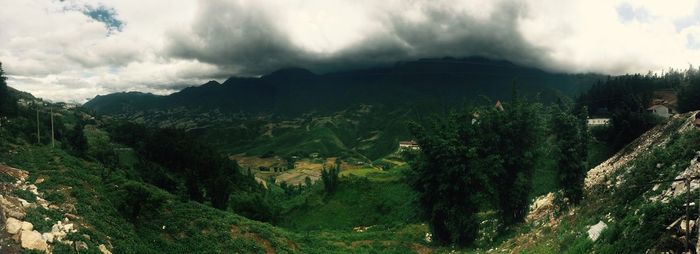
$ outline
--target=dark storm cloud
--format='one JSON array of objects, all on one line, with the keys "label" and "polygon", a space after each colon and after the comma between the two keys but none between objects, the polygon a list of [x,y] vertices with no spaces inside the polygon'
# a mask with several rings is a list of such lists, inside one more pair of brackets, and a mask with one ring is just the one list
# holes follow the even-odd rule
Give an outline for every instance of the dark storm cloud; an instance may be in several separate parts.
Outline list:
[{"label": "dark storm cloud", "polygon": [[214,64],[233,73],[252,75],[264,74],[285,67],[305,67],[317,72],[323,72],[349,68],[365,67],[427,57],[440,57],[447,56],[460,57],[476,55],[504,59],[523,64],[539,65],[543,62],[540,58],[543,54],[543,50],[530,45],[523,38],[517,28],[518,19],[527,10],[517,2],[501,2],[487,19],[479,19],[464,13],[440,6],[428,6],[420,10],[426,19],[419,22],[407,20],[405,16],[393,13],[385,13],[383,17],[378,17],[385,32],[370,34],[360,41],[335,52],[322,54],[311,51],[294,44],[287,34],[277,28],[271,20],[276,18],[273,14],[254,8],[246,8],[239,3],[219,1],[200,2],[200,8],[190,32],[174,32],[169,34],[166,52],[172,56],[185,59],[194,59],[204,62]]},{"label": "dark storm cloud", "polygon": [[166,51],[173,56],[186,59],[196,59],[202,62],[214,64],[223,68],[238,72],[250,74],[292,64],[308,57],[303,51],[294,47],[287,36],[270,23],[268,14],[256,9],[245,9],[240,3],[221,1],[212,1],[208,2],[200,2],[200,8],[190,33],[174,32],[169,34],[169,44]]}]

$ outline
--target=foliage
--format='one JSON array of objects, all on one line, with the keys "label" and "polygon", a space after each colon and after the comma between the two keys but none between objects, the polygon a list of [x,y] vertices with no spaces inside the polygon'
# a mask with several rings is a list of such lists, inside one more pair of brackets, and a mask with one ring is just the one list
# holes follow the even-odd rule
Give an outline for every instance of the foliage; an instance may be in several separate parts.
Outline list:
[{"label": "foliage", "polygon": [[[110,134],[113,140],[126,144],[135,148],[142,160],[140,164],[142,177],[149,182],[176,194],[180,193],[183,185],[188,198],[198,202],[210,201],[213,206],[220,209],[228,209],[229,196],[236,188],[237,183],[242,186],[251,184],[249,178],[241,177],[238,164],[219,154],[209,146],[183,131],[174,129],[160,129],[150,130],[138,125],[130,123],[121,123],[112,128]],[[151,161],[158,164],[150,163],[146,161]]]},{"label": "foliage", "polygon": [[88,142],[84,132],[85,124],[83,121],[78,121],[73,127],[73,129],[69,133],[67,137],[68,141],[68,144],[70,144],[71,149],[76,155],[81,156],[85,155],[88,149]]},{"label": "foliage", "polygon": [[597,117],[611,117],[611,126],[597,138],[605,142],[616,151],[620,149],[639,136],[656,125],[660,120],[645,110],[651,105],[653,91],[661,89],[670,89],[678,85],[682,75],[676,72],[670,72],[661,77],[654,75],[626,75],[615,77],[610,77],[604,82],[600,82],[578,98],[576,109],[581,110],[584,106],[589,109],[592,116]]},{"label": "foliage", "polygon": [[7,79],[2,68],[2,63],[0,63],[0,118],[10,116],[15,116],[17,108],[16,99],[11,95],[6,82]]},{"label": "foliage", "polygon": [[325,167],[322,171],[321,177],[326,193],[331,194],[335,193],[338,187],[339,183],[340,164],[336,163],[337,164],[332,167],[327,169]]},{"label": "foliage", "polygon": [[430,127],[414,126],[414,132],[421,147],[421,153],[412,162],[413,169],[408,177],[411,187],[417,191],[424,218],[429,222],[435,239],[440,243],[455,243],[467,246],[473,242],[479,229],[476,214],[483,208],[497,208],[504,225],[510,225],[521,220],[527,212],[531,187],[533,167],[536,159],[535,151],[542,138],[540,117],[538,113],[540,106],[534,103],[529,103],[515,95],[513,102],[505,105],[503,110],[493,107],[473,108],[444,120],[436,119]]},{"label": "foliage", "polygon": [[677,94],[679,111],[682,112],[686,112],[700,109],[700,71],[691,72],[689,71],[687,75],[687,81],[679,90]]},{"label": "foliage", "polygon": [[559,187],[563,189],[564,195],[567,198],[574,204],[578,204],[583,197],[583,187],[588,167],[586,160],[588,157],[588,132],[586,124],[587,113],[584,106],[583,112],[570,112],[566,109],[556,108],[552,117],[552,132],[555,136],[558,182]]}]

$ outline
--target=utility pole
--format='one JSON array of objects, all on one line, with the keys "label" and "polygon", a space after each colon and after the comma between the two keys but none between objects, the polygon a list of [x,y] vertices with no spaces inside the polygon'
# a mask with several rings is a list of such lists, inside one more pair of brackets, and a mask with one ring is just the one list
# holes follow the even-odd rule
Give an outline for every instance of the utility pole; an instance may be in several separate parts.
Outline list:
[{"label": "utility pole", "polygon": [[686,226],[686,248],[690,253],[690,218],[689,214],[690,198],[690,185],[691,181],[689,177],[685,179],[686,193],[686,203],[685,210],[686,216],[685,214],[686,220],[685,219]]},{"label": "utility pole", "polygon": [[53,149],[55,145],[54,130],[54,117],[52,109],[52,107],[50,107],[51,121],[51,145]]}]

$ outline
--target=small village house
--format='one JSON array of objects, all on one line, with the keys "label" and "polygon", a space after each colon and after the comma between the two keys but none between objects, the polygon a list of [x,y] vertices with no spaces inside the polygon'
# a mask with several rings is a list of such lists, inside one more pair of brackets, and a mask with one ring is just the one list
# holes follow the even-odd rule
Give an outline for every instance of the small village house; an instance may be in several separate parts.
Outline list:
[{"label": "small village house", "polygon": [[417,142],[412,140],[408,141],[400,141],[399,144],[399,149],[400,151],[415,150],[420,150],[420,148]]},{"label": "small village house", "polygon": [[663,117],[664,118],[668,118],[673,115],[672,111],[673,110],[668,107],[662,104],[657,104],[647,108],[647,111],[657,116]]},{"label": "small village house", "polygon": [[610,118],[590,118],[588,119],[587,120],[587,126],[589,127],[606,126],[610,124]]}]

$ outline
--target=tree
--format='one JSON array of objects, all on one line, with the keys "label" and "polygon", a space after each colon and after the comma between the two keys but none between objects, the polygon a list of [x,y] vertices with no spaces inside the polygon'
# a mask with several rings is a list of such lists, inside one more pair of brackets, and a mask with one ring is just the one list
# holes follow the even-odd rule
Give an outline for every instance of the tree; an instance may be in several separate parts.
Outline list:
[{"label": "tree", "polygon": [[513,102],[503,105],[503,109],[492,107],[469,108],[464,112],[452,115],[446,119],[436,119],[423,126],[413,125],[412,131],[421,148],[420,154],[408,156],[412,168],[407,177],[409,185],[417,193],[422,216],[428,221],[436,243],[468,245],[474,241],[479,229],[477,214],[481,209],[497,209],[504,224],[508,225],[521,221],[529,209],[529,197],[533,169],[538,154],[534,152],[542,139],[542,123],[538,112],[541,106],[515,96]]},{"label": "tree", "polygon": [[421,217],[427,220],[435,242],[442,244],[451,244],[468,245],[472,243],[477,235],[479,223],[476,215],[485,197],[492,192],[490,182],[494,171],[488,170],[484,166],[488,161],[498,159],[492,156],[480,157],[479,152],[476,148],[477,134],[475,126],[464,122],[472,123],[469,114],[454,116],[446,120],[436,119],[428,127],[415,125],[411,128],[421,148],[421,153],[411,156],[411,170],[407,174],[408,183],[417,194],[419,204],[421,208]]},{"label": "tree", "polygon": [[555,138],[555,155],[557,166],[557,174],[558,186],[564,191],[564,196],[570,200],[573,204],[579,203],[583,196],[583,187],[587,169],[588,143],[589,137],[586,124],[587,113],[585,107],[577,114],[568,110],[557,107],[554,111],[551,124],[551,129]]},{"label": "tree", "polygon": [[88,147],[88,143],[83,130],[85,126],[83,122],[79,120],[74,126],[72,130],[68,136],[68,142],[71,146],[71,150],[78,155],[83,156],[87,151]]},{"label": "tree", "polygon": [[335,165],[327,169],[325,167],[322,171],[321,177],[326,193],[331,194],[335,193],[339,184],[339,178],[340,166],[337,162]]},{"label": "tree", "polygon": [[2,63],[0,63],[0,117],[13,116],[16,112],[16,101],[10,93],[6,81],[7,79],[2,68]]},{"label": "tree", "polygon": [[682,87],[678,92],[678,106],[680,112],[686,112],[700,109],[700,77],[694,75],[689,78],[690,80],[688,84]]}]

